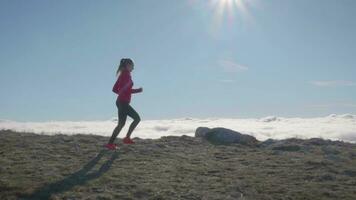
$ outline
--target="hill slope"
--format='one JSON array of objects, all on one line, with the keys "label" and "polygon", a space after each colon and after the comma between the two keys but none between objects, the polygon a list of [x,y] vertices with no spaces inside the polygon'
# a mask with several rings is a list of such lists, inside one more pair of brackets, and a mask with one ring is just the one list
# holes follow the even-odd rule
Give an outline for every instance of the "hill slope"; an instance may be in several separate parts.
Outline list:
[{"label": "hill slope", "polygon": [[76,135],[72,136],[60,135],[50,136],[8,131],[0,131],[0,199],[356,199],[356,145],[348,143],[327,141],[319,139],[304,140],[292,139],[280,141],[267,141],[256,147],[251,147],[240,145],[213,145],[199,138],[185,136],[179,137],[164,137],[156,140],[144,139],[135,139],[136,145],[120,145],[120,149],[116,151],[107,151],[102,147],[109,138],[92,135]]}]

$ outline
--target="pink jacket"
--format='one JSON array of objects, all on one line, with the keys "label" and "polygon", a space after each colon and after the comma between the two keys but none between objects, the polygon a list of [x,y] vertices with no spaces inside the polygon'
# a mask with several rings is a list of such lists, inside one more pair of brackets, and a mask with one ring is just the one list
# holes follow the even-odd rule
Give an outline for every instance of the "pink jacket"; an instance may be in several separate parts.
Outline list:
[{"label": "pink jacket", "polygon": [[131,78],[131,74],[130,71],[126,70],[123,70],[119,76],[112,89],[113,92],[119,95],[118,98],[120,102],[123,102],[130,103],[131,99],[131,94],[134,93],[138,93],[142,91],[139,89],[132,89],[133,85],[133,82]]}]

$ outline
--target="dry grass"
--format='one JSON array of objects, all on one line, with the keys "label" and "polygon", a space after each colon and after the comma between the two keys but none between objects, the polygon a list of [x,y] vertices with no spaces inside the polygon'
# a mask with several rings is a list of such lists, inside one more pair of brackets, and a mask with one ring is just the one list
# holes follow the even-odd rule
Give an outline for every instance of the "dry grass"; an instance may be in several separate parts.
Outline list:
[{"label": "dry grass", "polygon": [[327,141],[318,139],[306,140],[293,139],[281,141],[268,141],[261,144],[257,147],[251,147],[239,145],[213,145],[200,139],[186,136],[178,137],[163,137],[157,140],[137,139],[135,145],[122,145],[118,151],[106,151],[102,146],[109,139],[101,136],[87,135],[68,136],[64,135],[49,136],[0,130],[0,199],[210,199],[344,199],[356,199],[356,145],[348,143]]}]

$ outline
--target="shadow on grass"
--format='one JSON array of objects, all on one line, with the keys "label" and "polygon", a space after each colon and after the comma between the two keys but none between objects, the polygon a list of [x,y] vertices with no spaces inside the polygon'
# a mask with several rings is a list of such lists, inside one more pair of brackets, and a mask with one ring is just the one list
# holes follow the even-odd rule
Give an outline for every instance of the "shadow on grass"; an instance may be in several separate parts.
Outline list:
[{"label": "shadow on grass", "polygon": [[54,194],[59,193],[67,191],[76,186],[83,185],[87,182],[94,179],[98,178],[102,175],[109,170],[113,162],[118,156],[118,152],[113,152],[111,158],[104,163],[98,170],[94,172],[88,173],[108,151],[103,149],[96,157],[92,159],[78,171],[71,175],[63,179],[45,186],[37,190],[33,193],[25,196],[21,196],[21,199],[26,199],[30,200],[35,199],[49,199],[53,193]]}]

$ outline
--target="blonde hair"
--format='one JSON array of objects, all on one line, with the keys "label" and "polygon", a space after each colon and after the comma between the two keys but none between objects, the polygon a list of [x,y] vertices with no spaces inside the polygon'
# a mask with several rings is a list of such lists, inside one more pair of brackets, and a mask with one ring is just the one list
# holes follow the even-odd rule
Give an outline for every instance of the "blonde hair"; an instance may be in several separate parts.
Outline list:
[{"label": "blonde hair", "polygon": [[130,64],[130,65],[134,66],[134,62],[129,58],[122,58],[119,65],[117,70],[116,73],[117,77],[121,72],[122,70],[126,68],[126,66]]}]

